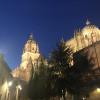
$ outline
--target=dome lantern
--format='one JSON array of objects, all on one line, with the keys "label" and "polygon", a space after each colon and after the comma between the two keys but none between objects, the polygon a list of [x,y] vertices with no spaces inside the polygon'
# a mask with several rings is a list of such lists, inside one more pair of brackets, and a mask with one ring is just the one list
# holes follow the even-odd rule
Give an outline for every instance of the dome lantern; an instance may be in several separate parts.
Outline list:
[{"label": "dome lantern", "polygon": [[87,18],[86,25],[90,25],[90,22]]},{"label": "dome lantern", "polygon": [[29,36],[29,40],[33,40],[33,37],[32,32]]}]

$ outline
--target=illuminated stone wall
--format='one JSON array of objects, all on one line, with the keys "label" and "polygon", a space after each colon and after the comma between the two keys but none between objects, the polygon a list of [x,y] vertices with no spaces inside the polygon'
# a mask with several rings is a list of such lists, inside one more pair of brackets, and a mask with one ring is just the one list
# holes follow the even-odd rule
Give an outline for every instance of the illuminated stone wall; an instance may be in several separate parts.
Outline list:
[{"label": "illuminated stone wall", "polygon": [[23,80],[29,81],[33,73],[37,71],[38,69],[38,67],[40,63],[39,61],[41,57],[41,53],[40,55],[38,44],[37,44],[35,40],[34,42],[32,35],[30,35],[29,38],[25,44],[23,51],[21,63],[19,66],[20,67],[18,67],[12,71],[12,73],[13,77],[17,77]]},{"label": "illuminated stone wall", "polygon": [[86,26],[81,29],[78,30],[74,32],[74,37],[69,40],[66,41],[66,45],[70,46],[73,50],[75,52],[76,52],[84,48],[85,48],[94,43],[97,41],[100,41],[100,29],[94,25],[91,25],[89,22]]},{"label": "illuminated stone wall", "polygon": [[80,54],[84,55],[84,53],[87,57],[88,61],[90,61],[89,64],[90,62],[93,66],[90,67],[94,69],[100,68],[100,41],[98,41],[93,44],[83,49],[78,51],[79,52],[74,53],[74,59],[77,59],[78,55]]}]

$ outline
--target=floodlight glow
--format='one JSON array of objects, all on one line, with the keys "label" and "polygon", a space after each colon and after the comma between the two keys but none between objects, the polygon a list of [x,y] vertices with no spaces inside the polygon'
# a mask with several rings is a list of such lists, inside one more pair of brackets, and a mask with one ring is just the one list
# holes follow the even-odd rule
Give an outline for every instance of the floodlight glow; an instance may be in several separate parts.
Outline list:
[{"label": "floodlight glow", "polygon": [[100,88],[97,88],[96,91],[99,92],[100,92]]},{"label": "floodlight glow", "polygon": [[22,90],[22,86],[20,85],[18,85],[18,87],[21,91]]},{"label": "floodlight glow", "polygon": [[84,97],[81,99],[86,100],[86,98]]},{"label": "floodlight glow", "polygon": [[10,81],[9,83],[8,81],[8,86],[11,87],[12,85],[12,81]]}]

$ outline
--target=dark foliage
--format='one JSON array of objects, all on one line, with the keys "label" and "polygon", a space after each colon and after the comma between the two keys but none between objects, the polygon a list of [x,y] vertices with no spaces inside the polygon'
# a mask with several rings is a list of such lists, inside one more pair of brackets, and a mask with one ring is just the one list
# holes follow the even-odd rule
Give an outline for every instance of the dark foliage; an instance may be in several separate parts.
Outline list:
[{"label": "dark foliage", "polygon": [[[49,67],[45,66],[44,62],[43,64],[42,62],[39,68],[39,72],[37,74],[36,72],[33,79],[32,77],[29,83],[29,97],[33,100],[40,100],[44,99],[47,100],[51,97],[60,96],[58,97],[63,96],[65,100],[65,94],[66,90],[71,93],[74,94],[78,94],[78,95],[82,94],[84,95],[88,95],[89,92],[93,90],[93,88],[89,88],[96,83],[95,82],[97,81],[93,82],[91,81],[98,77],[95,76],[95,71],[93,69],[94,65],[93,63],[93,59],[92,57],[88,58],[88,52],[79,52],[73,55],[73,53],[71,49],[67,46],[66,45],[64,41],[61,41],[57,46],[57,48],[52,51],[49,61]],[[74,64],[72,67],[71,65],[72,55],[73,57]]]},{"label": "dark foliage", "polygon": [[47,67],[48,66],[44,65],[44,63],[41,63],[39,67],[39,71],[37,73],[36,71],[33,77],[30,81],[29,83],[28,94],[30,99],[33,100],[43,100],[41,99],[45,100],[43,99],[47,100],[48,95],[47,82],[48,78],[47,80],[48,77],[47,74]]},{"label": "dark foliage", "polygon": [[94,72],[93,67],[94,67],[93,60],[92,56],[91,58],[88,58],[88,52],[82,52],[84,53],[80,52],[76,54],[74,54],[74,64],[71,70],[70,77],[72,79],[68,80],[67,85],[68,83],[69,90],[70,92],[76,94],[85,93],[89,90],[85,89],[87,87],[88,88],[90,84],[91,83],[94,76]]},{"label": "dark foliage", "polygon": [[67,46],[66,45],[64,41],[62,40],[57,46],[57,48],[51,53],[50,60],[49,62],[51,66],[50,71],[50,77],[49,77],[51,81],[51,88],[53,92],[52,92],[54,96],[59,96],[63,95],[64,96],[66,89],[66,84],[67,78],[71,68],[70,63],[72,54],[72,50]]}]

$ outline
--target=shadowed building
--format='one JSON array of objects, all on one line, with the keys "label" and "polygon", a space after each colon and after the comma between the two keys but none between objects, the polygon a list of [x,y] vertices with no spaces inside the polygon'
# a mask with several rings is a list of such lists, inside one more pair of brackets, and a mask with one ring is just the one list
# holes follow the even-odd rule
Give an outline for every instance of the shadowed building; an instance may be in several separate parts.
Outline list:
[{"label": "shadowed building", "polygon": [[88,21],[86,22],[86,26],[81,29],[76,30],[74,33],[74,37],[66,41],[66,45],[70,46],[73,50],[75,52],[76,52],[84,48],[85,48],[94,43],[97,41],[100,41],[100,30],[97,26],[93,25]]},{"label": "shadowed building", "polygon": [[[1,53],[0,55],[0,98],[1,98],[2,94],[2,91],[1,90],[3,85],[7,79],[8,78],[12,77],[11,76],[11,71],[6,62],[4,59],[3,55]],[[1,100],[1,99],[0,99],[0,100]]]},{"label": "shadowed building", "polygon": [[[86,25],[84,28],[80,29],[74,33],[74,37],[71,39],[67,41],[66,40],[66,45],[70,46],[73,50],[74,54],[73,55],[73,60],[72,65],[74,65],[76,63],[75,60],[76,59],[82,60],[78,57],[80,57],[80,55],[86,55],[87,59],[88,60],[90,65],[85,65],[84,63],[87,63],[85,62],[84,61],[83,66],[82,63],[83,61],[79,62],[81,63],[76,66],[77,67],[81,67],[82,70],[82,67],[84,67],[83,69],[87,70],[86,71],[86,73],[83,73],[85,74],[81,77],[81,81],[84,83],[81,84],[80,91],[87,92],[87,88],[88,89],[92,91],[88,92],[88,98],[84,97],[85,96],[81,94],[83,93],[79,93],[82,95],[78,95],[81,97],[74,99],[77,100],[82,100],[80,99],[89,100],[100,100],[100,92],[97,93],[96,89],[99,87],[100,87],[100,59],[100,29],[94,25],[90,24],[89,20],[88,22],[87,20]],[[92,72],[89,72],[90,71]]]}]

